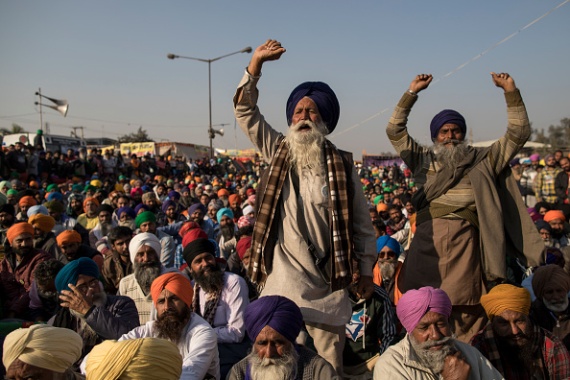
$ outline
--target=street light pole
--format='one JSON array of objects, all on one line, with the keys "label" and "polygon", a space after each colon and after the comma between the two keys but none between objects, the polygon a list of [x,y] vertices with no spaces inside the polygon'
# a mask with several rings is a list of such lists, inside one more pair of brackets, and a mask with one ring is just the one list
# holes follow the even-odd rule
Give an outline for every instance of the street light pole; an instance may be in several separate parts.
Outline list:
[{"label": "street light pole", "polygon": [[167,54],[167,58],[172,60],[177,58],[181,58],[199,61],[208,63],[208,89],[209,111],[209,123],[208,132],[210,144],[210,159],[214,158],[213,144],[213,140],[215,137],[215,131],[212,124],[212,110],[211,87],[211,63],[226,57],[240,53],[251,53],[253,49],[249,46],[245,48],[238,51],[227,54],[211,59],[206,59],[184,56],[176,55],[171,53]]}]

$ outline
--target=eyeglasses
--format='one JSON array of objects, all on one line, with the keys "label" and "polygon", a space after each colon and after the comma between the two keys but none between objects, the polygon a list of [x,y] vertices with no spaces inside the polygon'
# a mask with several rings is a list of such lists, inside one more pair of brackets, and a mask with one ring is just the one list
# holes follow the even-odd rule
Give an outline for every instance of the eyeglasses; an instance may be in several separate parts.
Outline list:
[{"label": "eyeglasses", "polygon": [[397,257],[396,256],[396,254],[392,251],[386,252],[382,252],[382,251],[378,253],[378,259],[393,258]]},{"label": "eyeglasses", "polygon": [[99,286],[99,281],[98,279],[94,279],[90,281],[89,282],[78,285],[76,287],[80,292],[85,294],[90,289],[94,289]]}]

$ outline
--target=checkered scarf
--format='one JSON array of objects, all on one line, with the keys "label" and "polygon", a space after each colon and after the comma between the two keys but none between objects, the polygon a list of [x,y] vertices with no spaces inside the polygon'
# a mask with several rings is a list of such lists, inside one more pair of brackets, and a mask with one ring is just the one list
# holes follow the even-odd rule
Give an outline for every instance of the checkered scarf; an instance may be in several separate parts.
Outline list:
[{"label": "checkered scarf", "polygon": [[[330,141],[325,140],[325,156],[327,167],[327,182],[329,191],[330,217],[332,261],[326,265],[331,265],[331,287],[333,291],[345,288],[350,284],[352,275],[350,268],[353,250],[349,206],[346,169],[341,154]],[[290,166],[288,158],[289,148],[283,137],[269,167],[269,176],[266,187],[258,190],[258,196],[261,196],[252,239],[252,256],[248,271],[249,278],[258,286],[259,290],[263,289],[267,276],[264,248],[267,242],[280,197],[283,185]]]}]

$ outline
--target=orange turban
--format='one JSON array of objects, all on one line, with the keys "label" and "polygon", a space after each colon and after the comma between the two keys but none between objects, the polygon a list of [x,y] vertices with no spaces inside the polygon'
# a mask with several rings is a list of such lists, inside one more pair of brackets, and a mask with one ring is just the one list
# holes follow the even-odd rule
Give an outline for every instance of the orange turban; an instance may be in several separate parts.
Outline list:
[{"label": "orange turban", "polygon": [[56,239],[58,246],[61,246],[65,244],[73,243],[77,242],[78,243],[82,243],[82,239],[80,234],[74,230],[67,230],[62,232],[58,235]]},{"label": "orange turban", "polygon": [[241,199],[239,195],[237,194],[231,194],[228,199],[230,204],[234,202],[241,202]]},{"label": "orange turban", "polygon": [[377,212],[381,212],[388,211],[388,205],[387,205],[384,203],[379,202],[376,207],[377,211]]},{"label": "orange turban", "polygon": [[28,223],[37,228],[43,232],[47,232],[51,231],[54,227],[55,225],[55,221],[53,217],[46,215],[40,214],[37,214],[33,215],[29,218]]},{"label": "orange turban", "polygon": [[228,196],[229,198],[230,194],[229,191],[226,189],[220,189],[217,194],[219,198],[220,197],[223,196]]},{"label": "orange turban", "polygon": [[86,203],[89,201],[93,202],[98,206],[100,205],[99,201],[94,197],[89,197],[85,199],[83,203],[83,208],[87,207],[86,206]]},{"label": "orange turban", "polygon": [[481,297],[481,303],[486,312],[487,315],[491,320],[493,316],[502,314],[504,311],[509,310],[522,313],[528,316],[529,314],[531,302],[530,294],[526,289],[507,284],[500,284],[491,289],[489,293]]},{"label": "orange turban", "polygon": [[25,233],[27,233],[33,236],[34,234],[34,230],[32,225],[26,222],[20,222],[22,223],[17,223],[15,224],[7,230],[6,235],[10,245],[12,245],[15,238]]},{"label": "orange turban", "polygon": [[34,197],[28,195],[21,198],[18,203],[20,207],[23,206],[32,206],[37,205],[37,202]]},{"label": "orange turban", "polygon": [[193,298],[193,288],[190,280],[180,273],[176,272],[170,272],[159,276],[152,283],[150,290],[153,302],[156,305],[157,300],[162,291],[166,289],[177,296],[179,298],[189,307],[191,307]]},{"label": "orange turban", "polygon": [[542,299],[544,295],[545,288],[549,285],[558,285],[563,287],[567,294],[570,290],[570,277],[566,271],[559,266],[554,264],[550,264],[545,266],[542,266],[536,269],[532,277],[532,286],[536,297]]},{"label": "orange turban", "polygon": [[566,221],[566,219],[563,212],[559,210],[551,210],[547,212],[546,213],[543,218],[545,222],[549,222],[553,220],[559,219],[563,221]]}]

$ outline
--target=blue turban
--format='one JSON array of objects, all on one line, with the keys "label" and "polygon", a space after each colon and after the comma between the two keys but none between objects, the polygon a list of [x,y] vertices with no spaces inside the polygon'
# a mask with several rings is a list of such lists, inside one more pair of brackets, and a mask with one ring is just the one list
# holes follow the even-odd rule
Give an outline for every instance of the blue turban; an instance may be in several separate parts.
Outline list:
[{"label": "blue turban", "polygon": [[224,215],[231,219],[233,219],[234,215],[231,209],[227,208],[223,208],[218,211],[217,210],[216,218],[219,223]]},{"label": "blue turban", "polygon": [[205,215],[207,211],[206,207],[201,203],[195,203],[188,208],[188,215],[191,216],[195,211],[200,210]]},{"label": "blue turban", "polygon": [[322,82],[305,82],[295,88],[290,95],[287,101],[286,112],[287,122],[290,127],[294,110],[297,104],[302,98],[307,97],[314,101],[317,106],[320,115],[327,127],[329,133],[331,133],[336,127],[340,114],[340,106],[337,97],[331,88],[326,84]]},{"label": "blue turban", "polygon": [[179,200],[180,198],[180,193],[174,190],[170,190],[172,191],[168,192],[168,198],[172,200]]},{"label": "blue turban", "polygon": [[147,211],[150,211],[150,208],[146,205],[142,203],[141,203],[137,205],[134,210],[137,216],[141,209],[143,209]]},{"label": "blue turban", "polygon": [[117,216],[120,218],[123,213],[127,213],[127,215],[133,219],[137,218],[136,217],[136,213],[131,207],[125,206],[120,208],[117,211]]},{"label": "blue turban", "polygon": [[295,303],[286,297],[278,296],[265,296],[254,301],[247,306],[244,315],[244,319],[246,330],[250,339],[254,342],[261,331],[265,326],[270,326],[292,343],[294,343],[301,330],[303,323],[303,317],[299,308]]},{"label": "blue turban", "polygon": [[60,270],[55,279],[55,285],[58,292],[65,290],[70,290],[68,286],[69,283],[76,285],[79,275],[84,275],[96,278],[99,278],[100,273],[97,264],[92,259],[85,257],[81,257],[81,258],[74,260],[67,264]]},{"label": "blue turban", "polygon": [[464,137],[466,133],[466,122],[464,118],[461,114],[454,110],[446,109],[435,115],[430,124],[430,128],[432,141],[435,141],[438,133],[442,126],[446,124],[454,124],[459,126]]},{"label": "blue turban", "polygon": [[388,246],[396,255],[398,258],[401,252],[401,247],[398,241],[391,237],[387,235],[383,235],[377,239],[377,251],[375,252],[379,253],[385,246]]},{"label": "blue turban", "polygon": [[170,200],[165,200],[167,201],[164,201],[161,207],[162,211],[165,212],[169,208],[167,207],[174,206],[175,210],[176,208],[176,203],[174,201]]},{"label": "blue turban", "polygon": [[48,194],[47,201],[58,200],[58,201],[62,201],[63,200],[63,196],[61,193],[57,192],[52,192]]}]

